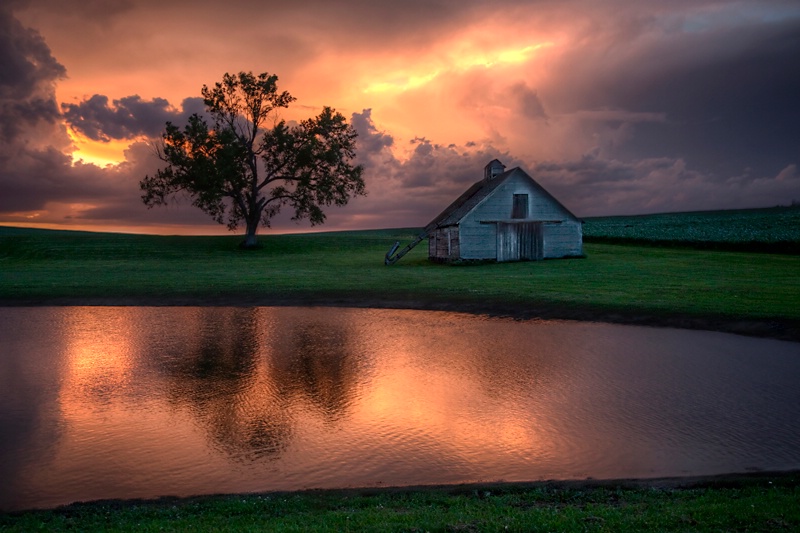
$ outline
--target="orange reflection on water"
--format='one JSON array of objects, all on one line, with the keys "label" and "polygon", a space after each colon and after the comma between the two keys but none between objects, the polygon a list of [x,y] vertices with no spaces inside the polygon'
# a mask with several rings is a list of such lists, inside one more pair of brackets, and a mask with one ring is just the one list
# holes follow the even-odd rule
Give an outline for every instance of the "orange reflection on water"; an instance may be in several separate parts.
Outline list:
[{"label": "orange reflection on water", "polygon": [[147,333],[147,309],[137,308],[72,307],[56,326],[62,338],[64,371],[58,398],[60,413],[60,446],[48,465],[37,473],[43,476],[39,490],[46,494],[48,485],[62,480],[84,499],[109,497],[110,486],[123,491],[130,496],[153,496],[146,480],[153,474],[146,465],[172,465],[176,468],[185,468],[194,460],[187,457],[202,456],[206,445],[202,434],[181,414],[159,407],[163,400],[142,371],[143,358],[150,354],[141,352],[148,342],[143,338]]},{"label": "orange reflection on water", "polygon": [[[391,331],[375,326],[387,322],[377,320],[361,327],[362,337],[382,340],[371,345],[375,359],[381,362],[380,367],[366,386],[353,414],[353,423],[366,428],[380,426],[380,435],[370,435],[370,440],[378,446],[400,449],[407,448],[410,453],[439,454],[442,461],[450,462],[468,470],[470,464],[508,460],[497,455],[534,456],[552,444],[551,429],[542,420],[551,416],[550,407],[544,403],[538,406],[538,414],[520,407],[517,387],[534,387],[535,380],[547,378],[540,373],[548,369],[538,368],[539,375],[525,375],[530,369],[518,367],[519,360],[508,354],[495,354],[492,348],[491,332],[486,323],[488,337],[486,343],[474,342],[480,334],[458,337],[449,327],[438,333],[433,326],[420,333],[418,324],[430,318],[421,313],[407,312],[403,315],[407,320],[390,322]],[[507,372],[510,380],[502,384],[502,375]],[[450,315],[451,320],[458,321],[459,315]],[[508,394],[495,390],[498,386]],[[504,334],[495,328],[494,334]],[[504,367],[505,373],[496,371]]]},{"label": "orange reflection on water", "polygon": [[[22,334],[11,337],[10,370],[17,360],[53,365],[46,392],[27,385],[17,390],[44,426],[33,431],[25,423],[0,427],[26,430],[3,472],[9,488],[1,506],[55,505],[75,500],[358,486],[436,484],[481,481],[655,475],[674,475],[692,467],[708,474],[752,464],[795,465],[798,431],[785,422],[797,419],[797,344],[745,339],[717,334],[565,323],[532,324],[449,313],[356,309],[276,308],[73,308],[15,311],[26,316]],[[745,357],[764,344],[768,349],[779,372]],[[753,438],[746,431],[755,426],[773,428]],[[31,331],[41,331],[42,342],[32,338]]]},{"label": "orange reflection on water", "polygon": [[136,327],[131,322],[130,313],[124,312],[109,313],[102,308],[92,307],[77,307],[59,324],[63,337],[65,364],[64,386],[62,390],[62,405],[66,406],[65,412],[70,413],[92,404],[84,403],[87,399],[91,399],[101,405],[108,404],[108,399],[111,395],[127,389],[133,369],[131,337],[136,334]]},{"label": "orange reflection on water", "polygon": [[[420,470],[397,482],[436,482],[425,475],[425,464],[448,465],[461,480],[479,463],[484,470],[495,461],[513,465],[536,457],[554,445],[553,402],[546,397],[532,405],[519,405],[519,398],[552,378],[558,364],[556,357],[519,357],[519,353],[497,352],[493,336],[502,336],[504,345],[513,345],[516,326],[476,322],[474,317],[449,315],[449,328],[420,330],[428,314],[353,310],[222,308],[140,309],[136,308],[76,308],[62,324],[67,369],[59,398],[65,427],[63,453],[71,455],[87,444],[104,449],[113,466],[100,467],[104,477],[129,476],[145,463],[156,463],[162,468],[196,468],[197,458],[210,455],[221,471],[229,460],[244,464],[265,459],[292,461],[291,469],[314,472],[320,462],[338,465],[361,464],[360,484],[378,481],[386,463],[405,460],[420,462]],[[93,457],[84,455],[65,469],[88,469]],[[342,481],[321,476],[315,486],[335,486]],[[453,329],[470,326],[470,335],[453,335]],[[342,476],[341,468],[334,468],[331,476]],[[514,475],[507,466],[502,475]]]}]

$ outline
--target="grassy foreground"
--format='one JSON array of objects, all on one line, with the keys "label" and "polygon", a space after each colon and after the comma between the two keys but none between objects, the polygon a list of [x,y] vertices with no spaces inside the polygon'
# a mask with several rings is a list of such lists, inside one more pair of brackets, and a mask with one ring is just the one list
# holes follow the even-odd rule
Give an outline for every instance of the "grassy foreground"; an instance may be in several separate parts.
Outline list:
[{"label": "grassy foreground", "polygon": [[336,531],[416,532],[427,531],[473,532],[512,531],[619,531],[797,531],[800,527],[800,488],[796,472],[779,475],[728,476],[680,485],[675,483],[575,482],[452,487],[445,488],[326,491],[112,502],[73,505],[53,510],[0,515],[0,531]]},{"label": "grassy foreground", "polygon": [[[414,237],[414,230],[369,231],[262,237],[263,250],[241,251],[237,247],[240,237],[172,237],[44,231],[0,228],[0,305],[143,304],[253,305],[296,304],[374,305],[495,312],[513,315],[612,320],[742,331],[800,340],[800,260],[797,256],[600,244],[586,244],[587,258],[538,262],[452,266],[428,263],[423,244],[392,267],[383,266],[383,255],[395,240],[406,242]],[[689,484],[575,482],[411,490],[332,491],[80,504],[53,510],[0,514],[0,531],[215,531],[220,530],[329,531],[800,531],[800,486],[796,472]]]},{"label": "grassy foreground", "polygon": [[529,317],[593,319],[727,330],[731,324],[758,324],[753,333],[800,339],[800,256],[602,244],[585,244],[587,258],[533,262],[452,266],[429,263],[424,242],[391,268],[383,265],[383,256],[396,239],[404,243],[414,238],[415,230],[383,230],[311,234],[262,236],[262,250],[244,251],[237,248],[239,236],[209,237],[129,235],[0,228],[0,305],[123,304],[273,305],[291,303],[303,304],[405,307],[475,311]]}]

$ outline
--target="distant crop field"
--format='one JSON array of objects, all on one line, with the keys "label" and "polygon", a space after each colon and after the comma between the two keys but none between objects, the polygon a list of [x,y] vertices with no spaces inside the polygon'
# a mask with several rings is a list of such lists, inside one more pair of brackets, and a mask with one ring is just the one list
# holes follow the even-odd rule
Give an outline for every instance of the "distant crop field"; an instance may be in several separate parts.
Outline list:
[{"label": "distant crop field", "polygon": [[584,238],[588,242],[624,243],[681,246],[701,248],[755,251],[800,254],[800,206],[760,209],[698,212],[588,218],[584,225]]}]

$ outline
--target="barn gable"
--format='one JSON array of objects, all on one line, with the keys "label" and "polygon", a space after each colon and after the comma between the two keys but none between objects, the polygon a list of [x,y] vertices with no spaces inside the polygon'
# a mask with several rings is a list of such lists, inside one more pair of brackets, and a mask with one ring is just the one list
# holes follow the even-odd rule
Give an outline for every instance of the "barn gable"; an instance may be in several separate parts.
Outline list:
[{"label": "barn gable", "polygon": [[484,179],[474,184],[425,227],[424,232],[429,238],[429,258],[438,261],[469,260],[495,260],[500,261],[531,260],[582,255],[582,223],[562,204],[519,167],[506,171],[499,161],[494,160],[485,168]]}]

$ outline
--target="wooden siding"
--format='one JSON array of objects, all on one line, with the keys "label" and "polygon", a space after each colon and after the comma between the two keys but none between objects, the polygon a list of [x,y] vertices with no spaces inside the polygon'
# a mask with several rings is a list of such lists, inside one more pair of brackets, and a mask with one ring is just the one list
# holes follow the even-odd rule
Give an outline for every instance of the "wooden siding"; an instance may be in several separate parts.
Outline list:
[{"label": "wooden siding", "polygon": [[[540,191],[522,171],[513,174],[487,198],[467,215],[460,223],[461,241],[461,257],[465,259],[501,259],[498,253],[498,230],[495,224],[487,224],[486,221],[502,221],[511,219],[513,211],[513,202],[514,194],[528,194],[528,218],[533,221],[538,220],[557,220],[572,221],[573,217]],[[566,240],[577,235],[574,231],[553,231],[549,228],[543,228],[543,247],[540,258],[561,257],[565,255],[581,255],[581,251],[574,251],[581,246],[579,233],[577,243],[566,244]],[[547,244],[548,240],[552,243],[548,248]],[[580,222],[571,222],[577,224],[580,229]],[[569,253],[561,254],[562,249]]]},{"label": "wooden siding", "polygon": [[445,228],[441,228],[432,233],[429,238],[428,246],[429,258],[440,260],[454,260],[460,258],[460,245],[459,230],[457,226]]},{"label": "wooden siding", "polygon": [[496,259],[496,227],[492,224],[484,224],[469,222],[465,222],[460,225],[461,237],[461,257],[468,260],[477,259]]},{"label": "wooden siding", "polygon": [[[429,257],[436,260],[444,261],[457,259],[474,260],[494,259],[500,261],[565,257],[582,255],[582,229],[580,221],[520,169],[514,169],[493,179],[499,181],[488,183],[482,198],[478,196],[461,205],[462,197],[430,224]],[[528,218],[512,220],[514,213],[514,195],[528,195]],[[481,194],[480,182],[474,185],[465,195]]]},{"label": "wooden siding", "polygon": [[453,227],[449,229],[448,237],[449,239],[449,259],[454,260],[460,258],[460,242],[459,227]]},{"label": "wooden siding", "polygon": [[497,245],[496,260],[500,262],[524,260],[543,260],[543,224],[539,222],[497,222],[496,227]]},{"label": "wooden siding", "polygon": [[543,231],[543,241],[544,247],[543,254],[543,258],[577,257],[583,255],[582,246],[582,227],[580,222],[566,221],[560,224],[544,224]]}]

